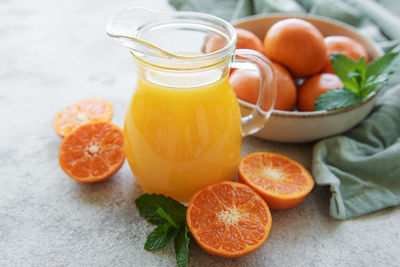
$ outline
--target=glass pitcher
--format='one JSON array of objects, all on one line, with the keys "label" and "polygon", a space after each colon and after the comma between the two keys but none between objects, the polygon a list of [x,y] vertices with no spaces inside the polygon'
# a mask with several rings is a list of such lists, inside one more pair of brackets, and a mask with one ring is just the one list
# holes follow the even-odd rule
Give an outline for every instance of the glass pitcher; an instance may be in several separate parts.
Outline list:
[{"label": "glass pitcher", "polygon": [[[276,92],[275,72],[270,61],[261,54],[251,50],[235,50],[236,40],[236,32],[232,25],[222,19],[206,14],[191,12],[175,12],[163,13],[141,8],[129,8],[118,13],[112,18],[107,27],[107,34],[119,41],[128,48],[136,61],[137,69],[137,84],[125,117],[124,132],[126,156],[136,180],[144,191],[168,195],[182,202],[188,202],[194,193],[206,185],[233,178],[241,153],[242,137],[253,133],[262,128],[273,108]],[[260,89],[259,98],[251,113],[241,118],[240,110],[236,96],[229,83],[230,67],[256,69],[260,75]],[[211,36],[217,36],[222,42],[221,48],[214,52],[204,54],[204,46]],[[263,102],[263,110],[259,107]]]}]

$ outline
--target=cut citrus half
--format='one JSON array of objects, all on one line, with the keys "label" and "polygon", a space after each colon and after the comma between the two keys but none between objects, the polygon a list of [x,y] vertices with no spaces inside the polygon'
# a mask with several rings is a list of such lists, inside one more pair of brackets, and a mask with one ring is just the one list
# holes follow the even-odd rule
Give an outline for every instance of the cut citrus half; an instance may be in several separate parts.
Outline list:
[{"label": "cut citrus half", "polygon": [[125,157],[123,146],[123,133],[119,127],[109,122],[103,121],[95,121],[83,124],[74,130],[63,139],[59,152],[59,163],[62,169],[73,179],[80,182],[88,183],[99,182],[107,179],[113,175],[123,164]]},{"label": "cut citrus half", "polygon": [[113,107],[111,103],[105,100],[99,99],[90,99],[86,100],[83,100],[69,106],[60,111],[53,119],[53,127],[57,134],[63,137],[65,136],[74,129],[78,126],[89,121],[100,120],[110,121],[112,117],[113,113]]},{"label": "cut citrus half", "polygon": [[200,190],[191,198],[187,212],[187,223],[191,233],[198,244],[202,249],[211,254],[231,258],[238,257],[249,254],[259,248],[267,239],[271,226],[272,221],[270,211],[264,200],[255,192],[245,184],[225,181],[208,186]]},{"label": "cut citrus half", "polygon": [[261,195],[265,200],[270,208],[275,209],[286,209],[294,207],[303,201],[313,188],[314,184],[314,180],[308,171],[301,165],[297,162],[285,156],[273,153],[263,152],[257,152],[246,155],[242,158],[239,164],[238,173],[238,180],[248,185]]}]

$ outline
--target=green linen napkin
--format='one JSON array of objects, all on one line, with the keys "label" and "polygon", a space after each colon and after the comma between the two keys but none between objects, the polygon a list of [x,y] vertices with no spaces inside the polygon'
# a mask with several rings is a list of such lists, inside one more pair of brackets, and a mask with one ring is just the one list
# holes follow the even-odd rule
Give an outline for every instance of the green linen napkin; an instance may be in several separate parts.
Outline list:
[{"label": "green linen napkin", "polygon": [[[313,154],[312,172],[317,184],[322,185],[329,185],[332,193],[330,209],[330,214],[334,217],[340,219],[348,219],[391,206],[400,205],[400,67],[398,67],[391,81],[390,85],[383,89],[375,107],[369,116],[357,126],[344,134],[319,141],[314,145]],[[360,32],[379,42],[385,51],[394,50],[400,51],[400,18],[389,11],[400,13],[400,0],[381,0],[377,1],[367,0],[254,0],[168,0],[176,9],[196,11],[214,14],[232,22],[241,17],[257,14],[280,12],[316,14],[340,20],[358,28]]]},{"label": "green linen napkin", "polygon": [[341,219],[348,219],[391,206],[400,205],[400,85],[389,90],[385,90],[370,116],[357,126],[343,135],[329,138],[318,142],[313,149],[313,157],[312,172],[317,184],[322,185],[330,185],[332,196],[330,203],[330,212],[332,216]]}]

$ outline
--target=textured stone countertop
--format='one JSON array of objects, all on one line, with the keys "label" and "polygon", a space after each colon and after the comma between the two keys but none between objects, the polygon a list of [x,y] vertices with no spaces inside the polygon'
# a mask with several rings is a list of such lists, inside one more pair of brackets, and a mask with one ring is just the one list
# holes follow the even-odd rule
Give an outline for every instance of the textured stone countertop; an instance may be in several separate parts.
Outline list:
[{"label": "textured stone countertop", "polygon": [[[28,0],[0,0],[0,224],[0,266],[175,266],[174,250],[171,244],[156,253],[146,252],[143,247],[146,236],[154,227],[139,216],[133,200],[143,193],[136,183],[127,164],[107,182],[90,185],[80,184],[68,178],[58,165],[58,151],[61,140],[54,132],[51,126],[52,117],[62,108],[84,98],[104,98],[113,103],[115,110],[113,122],[122,126],[123,117],[135,82],[133,62],[127,51],[105,35],[105,26],[111,15],[123,8],[136,5],[165,10],[170,10],[166,0],[123,0],[119,1],[93,0],[76,1]],[[206,254],[193,241],[190,246],[189,266],[400,266],[400,208],[391,208],[352,220],[339,221],[329,216],[329,203],[330,193],[328,188],[316,186],[308,198],[298,207],[285,211],[272,211],[273,225],[267,242],[253,254],[237,259],[226,259]],[[311,144],[295,145],[273,143],[250,137],[244,139],[243,154],[254,151],[269,151],[282,153],[296,159],[310,170]]]}]

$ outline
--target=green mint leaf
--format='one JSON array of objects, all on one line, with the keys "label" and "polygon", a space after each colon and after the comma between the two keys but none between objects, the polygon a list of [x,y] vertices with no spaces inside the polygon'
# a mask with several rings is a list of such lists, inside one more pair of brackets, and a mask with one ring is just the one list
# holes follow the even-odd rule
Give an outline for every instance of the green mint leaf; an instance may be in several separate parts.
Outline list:
[{"label": "green mint leaf", "polygon": [[390,52],[379,58],[369,63],[367,68],[366,75],[366,79],[374,75],[374,76],[378,76],[382,74],[387,74],[392,72],[395,66],[396,59],[400,52]]},{"label": "green mint leaf", "polygon": [[360,87],[362,87],[364,85],[366,78],[367,62],[366,64],[365,57],[361,57],[361,58],[357,63],[356,69],[359,74],[360,74],[358,82]]},{"label": "green mint leaf", "polygon": [[388,83],[391,73],[386,73],[388,74],[383,74],[376,76],[370,76],[365,83],[363,87],[361,92],[361,96],[365,97],[369,95],[372,92],[382,87]]},{"label": "green mint leaf", "polygon": [[349,72],[347,76],[349,79],[354,78],[352,77],[359,78],[361,77],[361,74],[358,72],[354,72],[356,71],[353,72]]},{"label": "green mint leaf", "polygon": [[350,91],[343,88],[339,88],[341,89],[334,89],[327,92],[319,96],[316,102],[315,103],[315,109],[316,111],[327,110],[331,110],[336,109],[343,108],[360,103],[361,102],[363,98]]},{"label": "green mint leaf", "polygon": [[336,74],[340,79],[344,85],[345,88],[355,93],[356,95],[359,91],[360,87],[358,79],[354,75],[355,72],[357,72],[357,68],[359,68],[358,63],[342,54],[330,54],[331,63],[334,70]]},{"label": "green mint leaf", "polygon": [[371,62],[367,67],[365,84],[363,82],[362,86],[360,95],[364,97],[368,96],[372,92],[382,87],[388,83],[389,78],[393,73],[393,69],[395,66],[395,60],[399,54],[399,52],[396,53],[388,53],[380,58]]},{"label": "green mint leaf", "polygon": [[329,110],[347,107],[359,103],[372,92],[380,88],[387,83],[395,65],[397,57],[400,53],[399,51],[395,53],[388,53],[380,58],[371,62],[367,65],[364,56],[357,62],[349,58],[342,54],[330,54],[333,69],[344,85],[344,88],[331,90],[324,94],[319,96],[315,104],[316,110]]},{"label": "green mint leaf", "polygon": [[177,229],[178,227],[174,221],[172,220],[171,216],[170,216],[160,207],[158,208],[157,208],[156,212],[171,225],[175,228]]},{"label": "green mint leaf", "polygon": [[154,229],[147,237],[144,247],[145,250],[152,251],[157,250],[165,246],[172,238],[176,233],[178,230],[170,224],[166,223],[166,224],[161,225]]},{"label": "green mint leaf", "polygon": [[187,227],[186,222],[180,229],[178,233],[175,237],[174,241],[176,257],[177,266],[180,267],[186,267],[188,262],[188,255],[190,238],[188,236],[189,231]]},{"label": "green mint leaf", "polygon": [[159,194],[144,194],[135,200],[136,205],[139,211],[140,215],[147,219],[150,222],[159,225],[161,225],[167,222],[166,218],[161,217],[159,213],[157,213],[157,209],[160,208],[167,214],[169,215],[172,220],[178,227],[186,221],[186,207],[177,201],[169,197]]}]

